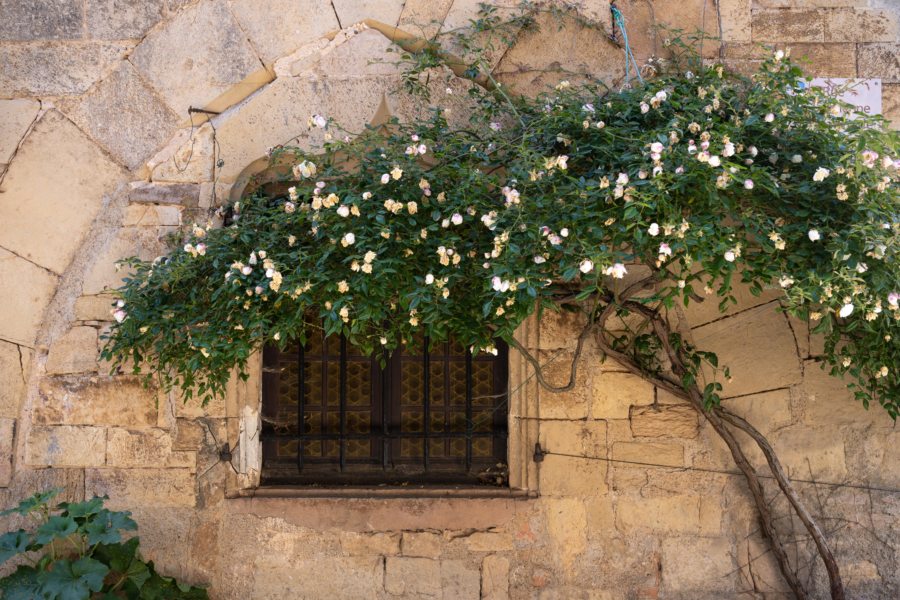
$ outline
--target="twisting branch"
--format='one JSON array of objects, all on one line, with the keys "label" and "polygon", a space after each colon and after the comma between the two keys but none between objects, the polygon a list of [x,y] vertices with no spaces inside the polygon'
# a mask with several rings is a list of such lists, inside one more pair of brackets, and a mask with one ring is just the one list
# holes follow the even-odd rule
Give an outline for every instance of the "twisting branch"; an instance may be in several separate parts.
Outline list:
[{"label": "twisting branch", "polygon": [[594,320],[589,319],[578,338],[574,355],[571,363],[569,379],[565,385],[560,386],[556,386],[547,382],[543,374],[543,367],[535,356],[514,338],[510,338],[508,343],[516,349],[535,370],[535,377],[541,386],[545,389],[552,392],[564,392],[572,390],[576,384],[578,363],[583,350],[584,343],[595,326]]}]

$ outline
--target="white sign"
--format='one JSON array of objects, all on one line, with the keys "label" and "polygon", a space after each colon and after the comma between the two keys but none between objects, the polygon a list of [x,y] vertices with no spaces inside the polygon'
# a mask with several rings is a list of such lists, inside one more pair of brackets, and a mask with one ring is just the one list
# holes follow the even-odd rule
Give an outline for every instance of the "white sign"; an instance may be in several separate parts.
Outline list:
[{"label": "white sign", "polygon": [[882,83],[880,79],[819,78],[811,81],[811,85],[824,88],[838,97],[843,101],[855,105],[858,112],[870,115],[881,114],[882,110]]}]

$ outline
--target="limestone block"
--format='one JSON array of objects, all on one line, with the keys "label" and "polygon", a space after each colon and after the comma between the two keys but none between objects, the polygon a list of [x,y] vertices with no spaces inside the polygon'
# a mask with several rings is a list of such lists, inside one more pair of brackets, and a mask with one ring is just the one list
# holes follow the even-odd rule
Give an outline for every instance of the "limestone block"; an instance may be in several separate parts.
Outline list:
[{"label": "limestone block", "polygon": [[635,437],[667,437],[696,438],[698,433],[698,413],[692,407],[684,405],[658,405],[654,406],[632,406],[630,420],[632,432]]},{"label": "limestone block", "polygon": [[164,0],[142,0],[138,2],[123,0],[87,0],[85,5],[88,36],[94,39],[137,39],[143,37],[149,29],[163,18]]},{"label": "limestone block", "polygon": [[732,317],[711,323],[693,330],[696,348],[717,353],[720,367],[729,366],[733,382],[723,382],[723,397],[737,396],[799,384],[802,378],[796,342],[784,315],[777,312],[777,305],[772,303],[745,311]]},{"label": "limestone block", "polygon": [[182,225],[182,221],[181,216],[183,207],[175,205],[148,205],[141,203],[135,203],[127,207],[122,225],[126,227],[132,226],[149,227],[178,227]]},{"label": "limestone block", "polygon": [[434,558],[438,558],[441,553],[441,536],[435,533],[425,532],[404,532],[402,537],[401,546],[401,551],[404,556]]},{"label": "limestone block", "polygon": [[816,361],[806,361],[803,380],[803,421],[813,426],[850,423],[860,424],[873,422],[878,424],[885,415],[882,409],[876,405],[867,410],[853,396],[852,392],[846,387],[848,381],[831,375],[820,367],[823,363]]},{"label": "limestone block", "polygon": [[125,42],[84,42],[76,44],[57,42],[0,43],[0,64],[5,65],[0,71],[0,88],[6,96],[33,96],[79,94],[85,91],[100,78],[110,64],[122,58],[130,46]]},{"label": "limestone block", "polygon": [[[758,296],[752,294],[748,285],[741,283],[739,277],[735,276],[732,284],[733,288],[731,294],[736,299],[736,304],[728,302],[724,311],[720,311],[719,306],[724,298],[714,294],[705,296],[703,302],[691,302],[688,307],[684,308],[684,314],[691,327],[697,327],[715,320],[770,302],[783,296],[783,291],[779,289],[768,289]],[[752,50],[739,45],[735,57],[760,57],[759,50],[755,45]]]},{"label": "limestone block", "polygon": [[[104,194],[110,193],[126,174],[71,122],[58,112],[49,110],[40,120],[20,148],[15,161],[11,164],[4,182],[4,201],[0,206],[0,245],[39,265],[59,274],[65,270],[86,234],[102,203]],[[48,156],[54,159],[48,164]]]},{"label": "limestone block", "polygon": [[555,562],[561,563],[564,570],[569,570],[576,559],[587,549],[587,519],[585,506],[582,500],[575,498],[561,498],[553,499],[547,498],[542,501],[546,517],[548,538],[554,551]]},{"label": "limestone block", "polygon": [[751,39],[751,0],[719,0],[719,9],[721,17],[722,35],[723,40],[727,42],[749,42]]},{"label": "limestone block", "polygon": [[435,560],[424,558],[388,557],[385,560],[384,590],[389,594],[405,597],[425,597],[440,598],[442,584],[440,562]]},{"label": "limestone block", "polygon": [[681,534],[710,535],[719,533],[722,514],[721,508],[715,503],[702,501],[701,496],[684,494],[664,497],[620,496],[616,508],[616,525],[619,531],[628,534],[641,531],[651,531],[668,534]]},{"label": "limestone block", "polygon": [[145,389],[135,378],[118,377],[113,379],[81,378],[46,378],[41,380],[39,387],[39,398],[33,409],[32,423],[43,425],[62,424],[78,424],[132,427],[151,427],[157,424],[157,391]]},{"label": "limestone block", "polygon": [[754,0],[754,6],[761,8],[829,8],[842,7],[865,6],[869,5],[869,0]]},{"label": "limestone block", "polygon": [[223,183],[234,183],[249,164],[266,157],[268,148],[288,143],[310,150],[324,140],[322,130],[318,129],[309,130],[306,124],[310,114],[320,114],[332,117],[350,131],[360,130],[374,118],[385,92],[390,88],[388,81],[357,79],[334,80],[317,76],[290,78],[279,78],[238,106],[214,119],[217,130],[221,154],[230,157],[218,174]]},{"label": "limestone block", "polygon": [[379,532],[375,533],[341,532],[340,540],[342,552],[347,555],[353,555],[370,556],[374,555],[387,556],[394,556],[400,554],[401,537],[399,533],[387,533]]},{"label": "limestone block", "polygon": [[209,182],[213,179],[214,156],[215,152],[212,126],[207,123],[196,129],[183,129],[173,136],[172,140],[147,163],[152,172],[151,178],[155,182]]},{"label": "limestone block", "polygon": [[478,568],[469,566],[465,560],[445,560],[440,562],[441,580],[441,598],[448,600],[478,600],[480,596],[481,574]]},{"label": "limestone block", "polygon": [[0,418],[0,487],[7,487],[12,479],[13,471],[13,460],[15,448],[15,438],[16,420],[12,418]]},{"label": "limestone block", "polygon": [[794,426],[782,429],[770,436],[770,442],[777,453],[788,476],[816,480],[839,481],[848,476],[847,472],[844,441],[842,437],[827,429]]},{"label": "limestone block", "polygon": [[317,558],[270,566],[259,569],[254,572],[252,593],[244,597],[272,600],[294,600],[300,598],[322,598],[347,600],[379,598],[384,574],[384,570],[380,557],[319,557]]},{"label": "limestone block", "polygon": [[[582,25],[569,17],[563,17],[561,23],[555,15],[539,14],[536,19],[539,28],[526,30],[519,35],[515,43],[505,54],[495,70],[495,77],[504,84],[519,92],[533,95],[563,80],[598,79],[608,84],[621,78],[624,74],[624,64],[620,51],[607,37],[604,31]],[[559,31],[560,24],[565,27],[565,35]]]},{"label": "limestone block", "polygon": [[608,496],[600,496],[585,500],[586,513],[589,537],[597,539],[608,539],[609,532],[615,527],[615,510],[612,497]]},{"label": "limestone block", "polygon": [[513,549],[512,538],[510,534],[501,532],[476,532],[466,538],[466,546],[470,551],[477,552],[499,552],[508,551]]},{"label": "limestone block", "polygon": [[9,100],[0,100],[0,163],[8,163],[20,141],[37,115],[40,108],[40,103],[30,99],[11,99]]},{"label": "limestone block", "polygon": [[[775,43],[774,47],[784,50],[790,49],[792,58],[800,62],[805,71],[816,76],[827,77],[855,77],[857,73],[855,44],[849,43]],[[760,61],[770,53],[767,49],[756,44],[736,44],[727,46],[727,57],[732,58],[751,61],[754,69],[758,67]],[[718,301],[711,297],[704,304],[704,308],[713,309]],[[761,297],[762,301],[771,298],[777,297],[777,290],[772,290]],[[739,297],[742,309],[747,307]]]},{"label": "limestone block", "polygon": [[[573,389],[566,392],[553,392],[540,389],[540,414],[543,419],[583,419],[587,417],[590,404],[590,393],[588,373],[589,369],[584,367],[585,357],[581,357],[582,363],[576,374],[576,383]],[[567,384],[571,373],[571,364],[574,356],[574,352],[538,352],[537,357],[543,368],[543,376],[551,385],[560,386]]]},{"label": "limestone block", "polygon": [[122,428],[109,428],[107,436],[107,466],[124,468],[151,467],[159,468],[164,467],[196,469],[196,452],[173,452],[173,441],[171,436],[167,431],[160,429],[130,430]]},{"label": "limestone block", "polygon": [[507,600],[509,597],[509,576],[510,564],[508,559],[502,556],[492,554],[485,557],[482,562],[481,575],[481,598],[484,600]]},{"label": "limestone block", "polygon": [[407,32],[427,39],[432,37],[440,29],[447,14],[454,2],[453,0],[407,0],[404,4],[399,20],[399,28]]},{"label": "limestone block", "polygon": [[791,401],[791,392],[785,389],[728,399],[722,401],[722,406],[743,417],[755,427],[765,434],[779,428],[790,424],[792,420]]},{"label": "limestone block", "polygon": [[136,256],[144,260],[152,260],[156,257],[166,253],[167,247],[165,242],[156,228],[138,227],[123,227],[118,231],[116,236],[96,258],[94,263],[84,278],[82,293],[89,295],[96,295],[116,289],[122,285],[122,279],[130,273],[127,267],[118,265],[117,261],[132,256]]},{"label": "limestone block", "polygon": [[85,326],[76,326],[51,344],[45,368],[48,374],[68,374],[90,372],[96,372],[98,367],[97,363],[99,350],[97,329]]},{"label": "limestone block", "polygon": [[628,373],[605,372],[600,374],[595,373],[592,382],[592,416],[596,419],[621,419],[628,418],[630,406],[651,403],[654,398],[654,390],[653,386],[639,377]]},{"label": "limestone block", "polygon": [[540,442],[543,448],[548,451],[581,456],[598,457],[606,457],[606,422],[572,421],[541,421],[540,426]]},{"label": "limestone block", "polygon": [[[451,52],[461,56],[466,54],[462,44],[453,37],[458,36],[472,42],[477,46],[484,47],[488,37],[486,33],[472,31],[472,21],[476,21],[484,17],[480,0],[454,0],[443,20],[443,24],[440,29],[443,33],[454,32],[442,38],[442,44],[444,48]],[[489,6],[496,8],[503,18],[508,19],[514,17],[521,12],[518,8],[521,4],[515,0],[493,0]],[[489,50],[484,57],[486,64],[493,68],[503,56],[505,46],[501,49]]]},{"label": "limestone block", "polygon": [[200,186],[193,183],[160,183],[139,181],[130,183],[128,190],[128,198],[131,203],[165,204],[178,205],[186,207],[196,206],[199,200]]},{"label": "limestone block", "polygon": [[883,82],[894,83],[900,82],[900,43],[876,43],[872,44],[859,44],[858,52],[859,76],[865,78],[881,78]]},{"label": "limestone block", "polygon": [[[231,8],[242,29],[248,36],[264,63],[271,64],[277,59],[290,53],[309,41],[320,38],[327,33],[341,28],[335,16],[335,10],[327,0],[270,0],[263,4],[252,0],[230,0]],[[352,23],[341,20],[345,27]]]},{"label": "limestone block", "polygon": [[606,480],[607,466],[606,461],[551,455],[545,457],[539,468],[539,488],[542,496],[570,496],[589,497],[605,493],[608,488]]},{"label": "limestone block", "polygon": [[612,453],[613,461],[623,461],[614,463],[617,468],[633,466],[639,467],[642,465],[630,465],[627,463],[648,463],[676,467],[685,466],[684,451],[683,445],[677,443],[649,442],[615,442],[612,447]]},{"label": "limestone block", "polygon": [[897,13],[889,10],[841,8],[824,12],[825,22],[825,40],[841,42],[896,42],[900,36],[900,24]]},{"label": "limestone block", "polygon": [[92,295],[88,296],[82,296],[75,300],[75,319],[79,321],[108,321],[112,319],[111,315],[113,308],[114,298],[110,296]]},{"label": "limestone block", "polygon": [[70,118],[104,147],[116,158],[130,169],[134,169],[161,144],[170,138],[177,127],[178,117],[156,97],[152,89],[143,82],[130,62],[122,61],[117,68],[84,95],[66,111]]},{"label": "limestone block", "polygon": [[6,0],[0,3],[0,40],[11,40],[78,39],[82,37],[83,7],[81,0],[62,0],[55,2],[46,2],[39,0]]},{"label": "limestone block", "polygon": [[87,496],[107,494],[110,498],[106,505],[113,510],[132,509],[138,507],[193,507],[196,503],[196,482],[194,474],[190,469],[134,469],[92,468],[85,470],[85,492]]},{"label": "limestone block", "polygon": [[[29,347],[33,344],[46,308],[56,289],[58,278],[52,273],[12,253],[0,248],[0,306],[3,306],[3,319],[0,319],[0,338]],[[0,221],[0,231],[4,228]]]},{"label": "limestone block", "polygon": [[655,28],[679,29],[686,34],[693,34],[702,30],[708,37],[704,40],[703,51],[704,57],[711,58],[717,56],[719,45],[714,38],[718,37],[719,26],[716,8],[714,0],[684,2],[683,0],[655,0],[652,4],[639,0],[624,0],[616,3],[625,18],[630,44],[640,65],[652,55],[665,55],[666,50],[663,45],[666,34]]},{"label": "limestone block", "polygon": [[887,84],[882,87],[883,116],[890,121],[892,126],[895,130],[900,128],[900,84]]},{"label": "limestone block", "polygon": [[754,42],[821,42],[825,40],[824,14],[820,11],[812,10],[793,10],[789,11],[777,10],[759,10],[753,12],[752,25],[752,38]]},{"label": "limestone block", "polygon": [[404,4],[404,0],[333,0],[332,5],[341,25],[344,28],[367,19],[373,19],[393,26],[398,23]]},{"label": "limestone block", "polygon": [[331,79],[347,79],[368,78],[380,76],[398,76],[402,69],[397,63],[397,53],[390,53],[389,49],[396,49],[395,45],[381,33],[372,29],[367,29],[349,38],[344,42],[333,47],[330,51],[323,53],[316,71]]},{"label": "limestone block", "polygon": [[539,336],[538,349],[543,350],[575,349],[578,337],[585,324],[585,318],[583,314],[569,311],[560,311],[546,310],[540,314],[539,325]]},{"label": "limestone block", "polygon": [[179,12],[163,27],[152,31],[135,49],[129,59],[141,73],[159,92],[176,114],[186,116],[189,106],[202,107],[261,67],[259,60],[248,43],[245,35],[232,17],[225,0],[192,4]]},{"label": "limestone block", "polygon": [[106,429],[100,427],[84,426],[45,426],[33,426],[27,434],[25,463],[30,466],[85,467],[104,465],[106,456]]},{"label": "limestone block", "polygon": [[716,538],[665,538],[662,543],[662,589],[667,594],[688,594],[683,597],[696,597],[696,592],[713,591],[720,594],[733,590],[738,578],[738,572],[735,567],[733,542],[727,538]]},{"label": "limestone block", "polygon": [[17,417],[19,413],[19,408],[24,392],[27,379],[27,371],[31,358],[31,353],[28,349],[0,340],[0,417]]}]

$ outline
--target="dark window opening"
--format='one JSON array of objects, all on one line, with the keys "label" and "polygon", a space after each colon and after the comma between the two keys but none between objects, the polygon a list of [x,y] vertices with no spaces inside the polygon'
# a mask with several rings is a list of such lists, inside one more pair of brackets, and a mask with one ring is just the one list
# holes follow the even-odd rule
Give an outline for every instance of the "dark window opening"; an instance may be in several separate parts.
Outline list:
[{"label": "dark window opening", "polygon": [[430,345],[427,339],[415,345],[416,350],[400,349],[387,357],[383,369],[378,357],[365,356],[342,337],[323,338],[320,332],[312,334],[306,345],[294,344],[281,351],[270,345],[263,352],[263,485],[306,484],[338,485],[383,484],[464,484],[507,485],[507,345],[497,343],[498,355],[482,353],[476,356],[453,341]]}]

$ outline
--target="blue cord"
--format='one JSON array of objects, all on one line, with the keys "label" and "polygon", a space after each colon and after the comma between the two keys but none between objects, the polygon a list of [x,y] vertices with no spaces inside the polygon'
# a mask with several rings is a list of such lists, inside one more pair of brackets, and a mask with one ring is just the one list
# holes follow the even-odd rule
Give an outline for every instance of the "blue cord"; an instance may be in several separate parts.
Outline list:
[{"label": "blue cord", "polygon": [[625,55],[625,82],[627,83],[629,79],[630,69],[630,65],[633,65],[637,79],[643,84],[644,82],[640,72],[640,69],[634,56],[629,43],[624,19],[622,14],[615,6],[611,6],[611,9],[615,24],[622,31]]}]

